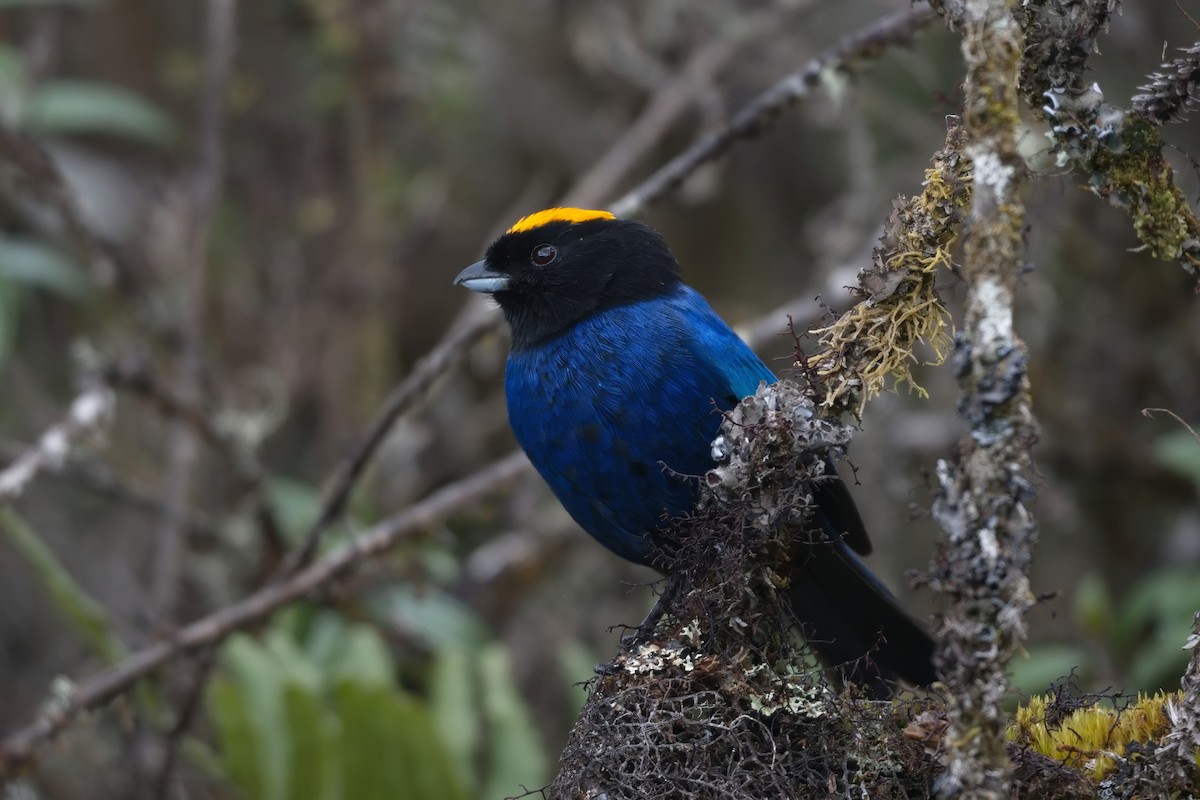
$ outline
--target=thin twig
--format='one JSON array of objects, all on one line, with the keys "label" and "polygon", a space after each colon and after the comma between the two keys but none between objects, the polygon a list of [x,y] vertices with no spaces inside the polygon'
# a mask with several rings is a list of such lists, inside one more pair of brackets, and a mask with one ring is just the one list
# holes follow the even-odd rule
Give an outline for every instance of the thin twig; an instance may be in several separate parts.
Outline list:
[{"label": "thin twig", "polygon": [[378,449],[400,416],[416,402],[442,374],[467,353],[471,344],[500,327],[500,318],[487,308],[454,328],[449,336],[419,362],[413,370],[385,401],[363,439],[350,457],[338,466],[325,497],[319,516],[306,533],[303,546],[283,565],[282,574],[291,574],[309,563],[315,555],[323,532],[340,517],[355,486]]},{"label": "thin twig", "polygon": [[480,501],[531,469],[524,454],[516,451],[472,475],[440,489],[422,501],[385,520],[281,582],[270,584],[237,602],[185,626],[169,637],[138,651],[114,667],[78,684],[67,700],[43,711],[33,722],[0,741],[0,774],[10,773],[32,756],[34,748],[48,740],[82,713],[102,705],[130,689],[138,681],[177,656],[216,645],[232,633],[264,620],[277,610],[339,579],[361,562],[378,556],[400,543],[429,536],[438,522],[459,509]]},{"label": "thin twig", "polygon": [[[203,342],[209,242],[222,180],[224,156],[223,135],[227,92],[235,49],[236,0],[209,0],[207,11],[206,51],[199,123],[200,149],[190,182],[189,223],[182,264],[186,288],[182,295],[181,346],[177,391],[188,405],[198,404],[203,366]],[[150,596],[151,618],[168,623],[173,616],[183,578],[187,508],[198,458],[197,444],[192,426],[179,421],[171,427],[166,483],[168,513],[157,542]]]},{"label": "thin twig", "polygon": [[1190,433],[1193,438],[1200,444],[1200,436],[1194,428],[1177,414],[1169,409],[1163,408],[1144,408],[1141,413],[1148,418],[1153,419],[1153,412],[1159,412],[1167,414],[1173,418]]},{"label": "thin twig", "polygon": [[[103,464],[92,461],[68,459],[51,475],[66,483],[83,489],[101,497],[123,505],[139,513],[157,518],[165,514],[165,506],[161,497],[155,492],[133,481],[118,474]],[[193,507],[187,510],[189,536],[201,538],[207,543],[215,542],[219,539],[216,522],[205,513]],[[30,446],[14,441],[0,439],[0,458],[15,460],[28,450]]]},{"label": "thin twig", "polygon": [[835,71],[846,71],[862,60],[877,56],[890,46],[911,42],[916,33],[938,17],[928,6],[920,5],[885,17],[874,24],[848,36],[809,61],[802,69],[789,75],[772,86],[736,114],[728,125],[701,138],[685,151],[658,170],[647,180],[612,204],[609,210],[621,217],[633,215],[678,186],[699,167],[721,156],[736,142],[760,134],[772,125],[783,111],[805,98],[820,84],[823,76]]},{"label": "thin twig", "polygon": [[18,457],[0,473],[0,506],[9,504],[22,494],[38,473],[45,469],[58,469],[63,465],[72,447],[81,439],[102,429],[111,418],[115,402],[112,391],[106,387],[97,387],[85,391],[74,400],[65,419],[47,430],[34,445]]},{"label": "thin twig", "polygon": [[563,205],[591,207],[611,196],[621,179],[659,142],[670,127],[708,87],[714,76],[726,67],[740,51],[753,42],[769,34],[778,34],[790,18],[812,8],[811,0],[789,0],[779,5],[766,8],[728,26],[722,36],[707,43],[696,51],[672,80],[655,93],[643,111],[614,146],[575,182],[575,187],[564,196]]}]

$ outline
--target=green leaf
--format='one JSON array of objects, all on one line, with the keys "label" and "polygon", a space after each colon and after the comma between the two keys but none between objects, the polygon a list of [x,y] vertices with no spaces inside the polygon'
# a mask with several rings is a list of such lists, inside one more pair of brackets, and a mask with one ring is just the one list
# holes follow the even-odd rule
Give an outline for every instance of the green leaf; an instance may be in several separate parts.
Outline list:
[{"label": "green leaf", "polygon": [[161,147],[171,146],[178,137],[177,124],[147,100],[128,90],[111,84],[82,80],[53,80],[41,84],[27,99],[23,127],[37,134],[60,135],[106,133]]},{"label": "green leaf", "polygon": [[361,685],[386,689],[395,689],[394,663],[385,643],[377,632],[364,625],[355,625],[342,638],[342,645],[337,659],[330,664],[330,680],[352,680]]},{"label": "green leaf", "polygon": [[412,587],[404,586],[381,593],[374,602],[377,613],[415,637],[434,650],[450,646],[457,646],[472,649],[480,647],[486,639],[486,631],[481,621],[469,607],[447,594],[436,590],[418,591]]},{"label": "green leaf", "polygon": [[1170,469],[1200,485],[1200,444],[1188,430],[1177,430],[1157,438],[1154,448],[1156,457],[1162,465]]},{"label": "green leaf", "polygon": [[337,741],[340,732],[338,724],[317,694],[306,688],[293,685],[287,687],[284,695],[285,713],[290,745],[288,776],[290,789],[288,796],[290,800],[341,800],[341,778],[337,760]]},{"label": "green leaf", "polygon": [[217,676],[211,682],[207,695],[209,713],[214,723],[220,744],[222,768],[229,780],[249,798],[261,798],[266,796],[266,778],[261,768],[263,761],[259,752],[260,743],[256,727],[252,719],[249,705],[245,703],[242,689],[235,681],[223,676]]},{"label": "green leaf", "polygon": [[30,570],[40,581],[56,608],[74,627],[77,632],[104,661],[111,664],[123,658],[127,652],[123,644],[113,631],[110,618],[105,608],[91,597],[75,580],[55,554],[21,516],[10,508],[0,510],[0,527],[12,548],[23,556]]},{"label": "green leaf", "polygon": [[75,263],[57,250],[39,241],[18,237],[0,236],[0,276],[13,283],[44,288],[64,296],[76,298],[83,294],[88,287],[88,282],[83,273]]},{"label": "green leaf", "polygon": [[414,700],[399,692],[366,687],[347,681],[339,684],[334,691],[336,705],[342,721],[342,797],[357,800],[392,800],[396,798],[441,798],[460,800],[466,796],[445,751],[441,747],[428,712]]},{"label": "green leaf", "polygon": [[274,660],[280,682],[298,686],[315,693],[321,691],[323,683],[322,677],[317,667],[311,663],[292,637],[280,629],[273,629],[264,636],[262,646],[266,655]]},{"label": "green leaf", "polygon": [[1114,640],[1128,660],[1128,689],[1148,691],[1176,686],[1188,656],[1181,648],[1190,631],[1193,613],[1200,604],[1200,573],[1194,568],[1157,570],[1135,586],[1117,612]]},{"label": "green leaf", "polygon": [[537,787],[544,784],[548,773],[546,756],[529,711],[515,684],[507,652],[502,645],[492,644],[484,648],[478,656],[488,740],[487,771],[481,797],[505,797],[520,793],[521,787]]},{"label": "green leaf", "polygon": [[309,625],[304,645],[304,657],[319,671],[326,687],[345,679],[364,685],[390,689],[395,687],[395,665],[385,642],[376,630],[366,624],[349,624],[340,616],[332,612],[322,611],[315,614]]},{"label": "green leaf", "polygon": [[478,711],[478,701],[475,683],[474,653],[458,647],[445,647],[437,652],[430,674],[430,703],[434,724],[444,747],[459,775],[470,776],[471,789],[478,783],[476,759],[482,736],[482,726]]},{"label": "green leaf", "polygon": [[0,43],[0,121],[9,124],[19,117],[25,97],[25,64],[23,54],[17,49],[9,45]]},{"label": "green leaf", "polygon": [[[283,687],[280,667],[276,660],[248,636],[239,634],[231,637],[223,649],[224,661],[236,684],[240,695],[239,701],[245,708],[253,734],[256,757],[254,791],[248,785],[244,787],[249,795],[257,800],[285,800],[288,780],[288,756],[290,741],[283,701]],[[230,755],[228,747],[223,747],[227,757]]]},{"label": "green leaf", "polygon": [[20,288],[11,282],[0,277],[0,367],[5,363],[15,344],[19,325],[21,294]]},{"label": "green leaf", "polygon": [[268,500],[288,541],[293,544],[299,544],[319,515],[322,505],[322,499],[319,491],[310,484],[286,478],[274,478],[269,481],[266,487]]},{"label": "green leaf", "polygon": [[[1117,626],[1115,631],[1119,643],[1124,646],[1133,646],[1138,638],[1150,629],[1164,625],[1173,626],[1183,623],[1190,628],[1192,614],[1200,604],[1200,573],[1194,568],[1159,569],[1136,584],[1120,607],[1116,616]],[[1178,633],[1177,638],[1180,645],[1187,638],[1186,627],[1184,632]]]}]

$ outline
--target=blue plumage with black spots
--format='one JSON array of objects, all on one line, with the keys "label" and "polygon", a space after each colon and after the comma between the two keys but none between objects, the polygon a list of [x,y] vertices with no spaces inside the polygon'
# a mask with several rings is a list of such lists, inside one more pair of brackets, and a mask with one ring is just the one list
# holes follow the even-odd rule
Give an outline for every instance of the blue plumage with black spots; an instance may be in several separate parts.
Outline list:
[{"label": "blue plumage with black spots", "polygon": [[[490,246],[484,259],[461,273],[455,283],[495,296],[512,331],[513,343],[506,370],[506,392],[510,422],[521,447],[575,521],[604,546],[625,559],[655,567],[655,538],[671,518],[692,510],[698,496],[698,479],[714,466],[710,450],[725,411],[776,377],[695,291],[681,282],[675,257],[657,232],[640,222],[616,219],[604,211],[549,209],[522,219]],[[931,640],[856,555],[869,553],[870,543],[847,489],[837,478],[814,486],[818,522],[826,540],[794,556],[802,565],[788,590],[792,606],[811,643],[830,665],[853,664],[844,671],[848,679],[868,684],[876,694],[887,694],[886,680],[897,676],[922,686],[934,681]]]}]

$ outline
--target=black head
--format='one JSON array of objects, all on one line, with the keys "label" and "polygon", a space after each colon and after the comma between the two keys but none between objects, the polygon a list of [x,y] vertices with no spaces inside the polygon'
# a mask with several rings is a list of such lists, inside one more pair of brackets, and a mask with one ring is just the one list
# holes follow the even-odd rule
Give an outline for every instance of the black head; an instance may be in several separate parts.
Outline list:
[{"label": "black head", "polygon": [[454,282],[469,289],[494,295],[512,329],[514,350],[531,347],[559,335],[575,323],[603,310],[668,294],[679,285],[678,264],[662,237],[653,229],[638,221],[617,219],[607,212],[557,207],[525,217],[490,245],[484,259],[463,271]]}]

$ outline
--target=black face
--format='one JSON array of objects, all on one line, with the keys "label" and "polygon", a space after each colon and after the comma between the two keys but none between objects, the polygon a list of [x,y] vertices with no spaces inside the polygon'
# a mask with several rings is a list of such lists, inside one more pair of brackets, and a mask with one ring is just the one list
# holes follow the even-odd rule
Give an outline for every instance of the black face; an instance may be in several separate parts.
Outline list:
[{"label": "black face", "polygon": [[531,347],[561,334],[573,324],[603,310],[668,294],[679,285],[678,264],[660,234],[645,224],[633,220],[595,219],[576,223],[556,221],[525,231],[504,234],[491,244],[482,263],[473,268],[493,278],[475,282],[483,288],[475,288],[465,271],[458,281],[471,288],[492,293],[500,305],[512,330],[514,350]]}]

